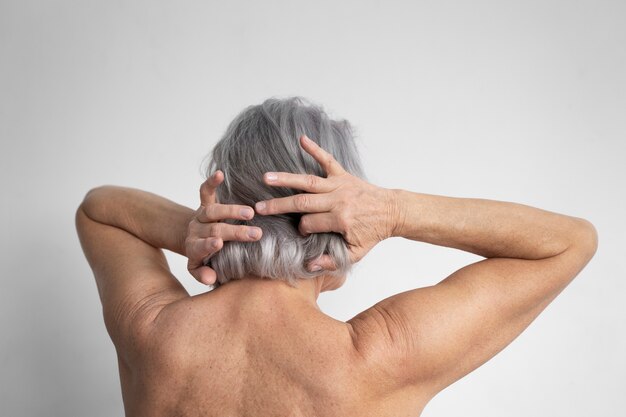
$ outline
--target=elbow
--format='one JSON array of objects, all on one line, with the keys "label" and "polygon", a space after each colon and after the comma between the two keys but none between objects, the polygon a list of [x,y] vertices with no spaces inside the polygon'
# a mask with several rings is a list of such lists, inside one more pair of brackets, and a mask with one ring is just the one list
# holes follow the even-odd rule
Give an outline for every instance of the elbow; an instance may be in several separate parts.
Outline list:
[{"label": "elbow", "polygon": [[116,187],[109,185],[103,185],[101,186],[95,187],[89,190],[85,195],[79,206],[79,210],[84,210],[87,214],[92,207],[96,207],[108,198],[110,198],[110,192]]},{"label": "elbow", "polygon": [[107,195],[110,186],[105,185],[92,188],[85,195],[76,210],[75,219],[76,226],[78,229],[81,219],[89,219],[98,221],[98,218],[102,217],[105,203],[110,196]]},{"label": "elbow", "polygon": [[107,190],[112,187],[108,185],[103,185],[101,186],[95,187],[89,190],[85,195],[81,204],[83,204],[92,199],[96,198],[100,195],[107,192]]},{"label": "elbow", "polygon": [[89,217],[87,214],[88,212],[89,204],[93,199],[94,196],[97,196],[99,187],[97,187],[89,190],[85,195],[79,205],[76,211],[76,215],[77,219],[78,217],[81,213],[86,215]]},{"label": "elbow", "polygon": [[577,221],[579,225],[573,241],[572,246],[576,246],[586,253],[589,259],[593,257],[597,251],[598,245],[598,232],[594,225],[586,219],[578,218]]}]

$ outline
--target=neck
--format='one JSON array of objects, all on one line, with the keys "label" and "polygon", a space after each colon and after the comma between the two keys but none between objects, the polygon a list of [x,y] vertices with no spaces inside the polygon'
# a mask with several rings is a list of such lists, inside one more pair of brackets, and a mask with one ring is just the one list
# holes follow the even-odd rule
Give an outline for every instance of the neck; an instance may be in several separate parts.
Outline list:
[{"label": "neck", "polygon": [[324,276],[311,279],[298,279],[294,287],[289,285],[286,281],[275,279],[266,279],[253,276],[249,276],[242,279],[232,280],[218,287],[219,291],[237,292],[237,299],[248,298],[258,298],[264,300],[269,300],[275,303],[306,304],[312,306],[319,311],[317,300],[324,287]]}]

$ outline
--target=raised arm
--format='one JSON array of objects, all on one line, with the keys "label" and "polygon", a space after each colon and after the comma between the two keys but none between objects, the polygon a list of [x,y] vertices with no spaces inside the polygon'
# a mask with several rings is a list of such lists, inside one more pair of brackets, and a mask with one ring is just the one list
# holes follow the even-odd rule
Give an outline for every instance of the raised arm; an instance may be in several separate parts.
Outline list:
[{"label": "raised arm", "polygon": [[153,319],[164,305],[188,296],[185,290],[171,273],[161,247],[183,254],[184,231],[194,212],[156,195],[139,190],[120,187],[105,186],[90,190],[76,212],[76,226],[81,245],[93,272],[102,304],[106,327],[116,347],[123,353],[142,335],[147,333]]},{"label": "raised arm", "polygon": [[461,268],[436,285],[412,290],[387,298],[350,320],[358,337],[359,348],[372,359],[396,371],[399,383],[421,387],[433,395],[490,359],[519,335],[571,281],[591,259],[597,249],[597,234],[593,225],[586,220],[515,203],[482,199],[445,197],[394,189],[393,194],[399,210],[393,235],[423,242],[465,250],[488,258]]},{"label": "raised arm", "polygon": [[188,271],[201,282],[210,284],[215,282],[215,271],[202,264],[202,260],[220,250],[225,240],[255,241],[262,236],[260,232],[254,237],[248,236],[251,227],[230,225],[220,221],[227,218],[246,219],[254,215],[250,207],[216,204],[214,200],[215,189],[223,179],[223,173],[219,171],[203,183],[200,189],[201,207],[195,211],[155,194],[136,189],[113,186],[98,187],[88,193],[76,213],[76,227],[84,253],[93,271],[102,303],[105,322],[110,334],[117,346],[128,342],[129,338],[140,333],[138,329],[148,329],[159,311],[166,305],[189,295],[171,273],[162,249],[166,249],[188,257]]},{"label": "raised arm", "polygon": [[[394,236],[468,251],[487,258],[462,268],[435,285],[412,290],[387,298],[349,320],[356,348],[371,366],[392,379],[388,387],[419,389],[424,396],[432,396],[487,361],[517,337],[587,264],[597,250],[597,232],[591,223],[586,220],[516,203],[483,199],[446,197],[401,190],[388,190],[368,184],[344,171],[333,157],[313,142],[302,139],[301,144],[326,170],[328,178],[277,172],[274,179],[264,177],[268,184],[298,188],[310,193],[267,201],[263,207],[256,206],[261,214],[309,212],[301,218],[300,229],[303,233],[340,232],[346,240],[354,261],[358,261],[366,252],[383,239]],[[317,261],[327,268],[333,268],[330,258]]]},{"label": "raised arm", "polygon": [[573,245],[579,244],[591,248],[597,244],[595,229],[587,220],[544,210],[517,203],[475,198],[460,198],[418,193],[395,188],[392,192],[397,209],[392,235],[409,239],[463,250],[488,258],[514,258],[532,260],[540,260],[560,254]]}]

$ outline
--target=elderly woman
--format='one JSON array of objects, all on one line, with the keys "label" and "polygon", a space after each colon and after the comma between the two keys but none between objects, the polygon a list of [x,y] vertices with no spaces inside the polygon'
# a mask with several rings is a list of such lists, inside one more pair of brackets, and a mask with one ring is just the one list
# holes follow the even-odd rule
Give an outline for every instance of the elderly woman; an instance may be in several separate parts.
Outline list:
[{"label": "elderly woman", "polygon": [[[366,181],[348,121],[331,121],[320,107],[296,97],[250,106],[237,116],[211,154],[208,179],[200,187],[201,208],[192,210],[158,196],[134,189],[106,186],[90,190],[77,211],[76,222],[81,244],[97,281],[106,326],[117,351],[125,411],[128,416],[417,416],[438,392],[486,362],[518,336],[589,262],[597,249],[597,232],[589,221],[514,203],[483,199],[447,197],[376,186]],[[320,292],[338,289],[344,282],[351,267],[379,242],[394,236],[464,250],[487,258],[463,267],[435,285],[397,293],[343,323],[324,314],[316,304]],[[187,256],[189,272],[204,284],[216,284],[216,289],[191,298],[170,271],[162,248]]]}]

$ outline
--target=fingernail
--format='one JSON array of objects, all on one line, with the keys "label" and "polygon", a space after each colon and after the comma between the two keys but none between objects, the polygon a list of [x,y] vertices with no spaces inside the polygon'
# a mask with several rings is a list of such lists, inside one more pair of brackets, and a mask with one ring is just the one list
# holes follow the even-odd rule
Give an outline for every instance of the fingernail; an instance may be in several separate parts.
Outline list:
[{"label": "fingernail", "polygon": [[311,139],[307,137],[309,136],[305,135],[304,136],[304,140],[309,143],[311,142]]},{"label": "fingernail", "polygon": [[258,231],[255,229],[249,229],[247,233],[250,238],[256,238],[258,235]]},{"label": "fingernail", "polygon": [[218,239],[214,239],[211,243],[211,245],[213,248],[217,248],[219,246],[219,242]]},{"label": "fingernail", "polygon": [[264,202],[257,202],[255,206],[257,211],[261,211],[265,210],[266,206],[266,203]]},{"label": "fingernail", "polygon": [[312,265],[311,267],[311,271],[314,272],[316,272],[322,270],[322,266],[318,265]]},{"label": "fingernail", "polygon": [[273,172],[269,172],[265,174],[266,179],[269,181],[273,181],[277,180],[277,174]]},{"label": "fingernail", "polygon": [[242,208],[240,211],[240,215],[243,217],[249,217],[253,216],[253,211],[250,209],[246,208]]}]

